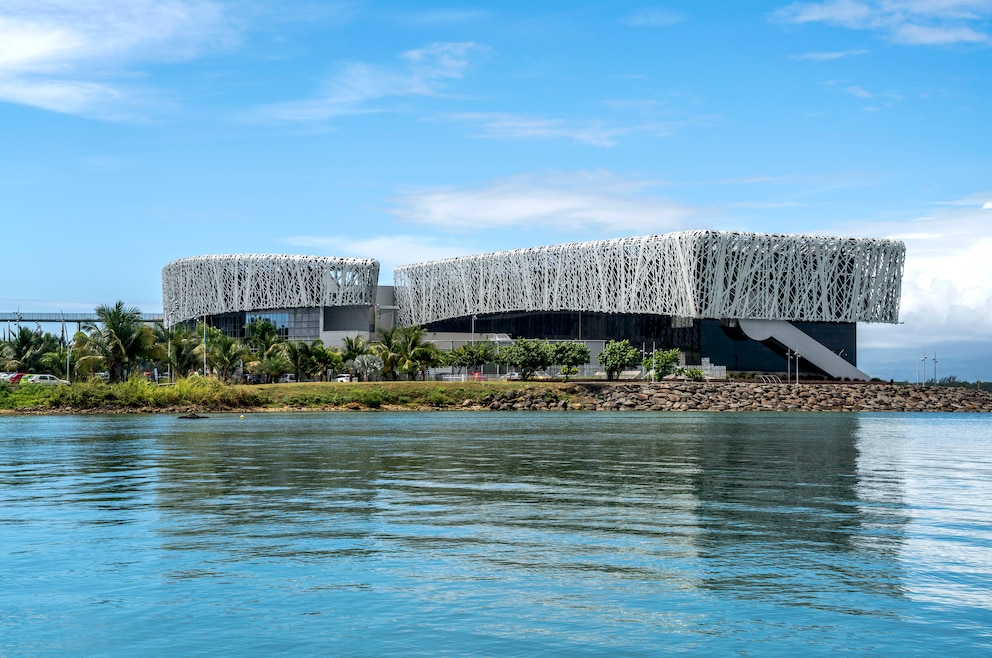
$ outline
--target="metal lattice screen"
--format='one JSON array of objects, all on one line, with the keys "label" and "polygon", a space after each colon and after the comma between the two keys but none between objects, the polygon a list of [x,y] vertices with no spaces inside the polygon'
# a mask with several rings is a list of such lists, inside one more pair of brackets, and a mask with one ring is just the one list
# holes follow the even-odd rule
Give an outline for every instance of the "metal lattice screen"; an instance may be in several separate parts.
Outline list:
[{"label": "metal lattice screen", "polygon": [[905,251],[904,243],[893,240],[703,231],[687,232],[541,247],[434,261],[398,267],[394,274],[395,292],[402,324],[422,324],[470,315],[522,311],[576,310],[615,313],[649,313],[690,318],[746,318],[846,322],[897,322]]},{"label": "metal lattice screen", "polygon": [[288,255],[239,254],[235,255],[214,255],[185,258],[168,263],[162,273],[164,321],[167,326],[190,319],[229,312],[268,309],[283,309],[334,306],[374,305],[379,265],[377,260]]}]

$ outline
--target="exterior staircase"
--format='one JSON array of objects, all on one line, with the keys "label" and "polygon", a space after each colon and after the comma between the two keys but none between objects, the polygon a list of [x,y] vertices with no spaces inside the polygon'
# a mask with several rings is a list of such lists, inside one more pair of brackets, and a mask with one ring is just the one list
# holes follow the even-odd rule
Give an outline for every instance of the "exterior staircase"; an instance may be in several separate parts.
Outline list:
[{"label": "exterior staircase", "polygon": [[869,377],[859,369],[789,322],[780,320],[738,319],[739,326],[749,338],[761,342],[773,340],[789,350],[800,353],[801,358],[814,365],[830,376],[839,379],[868,381]]}]

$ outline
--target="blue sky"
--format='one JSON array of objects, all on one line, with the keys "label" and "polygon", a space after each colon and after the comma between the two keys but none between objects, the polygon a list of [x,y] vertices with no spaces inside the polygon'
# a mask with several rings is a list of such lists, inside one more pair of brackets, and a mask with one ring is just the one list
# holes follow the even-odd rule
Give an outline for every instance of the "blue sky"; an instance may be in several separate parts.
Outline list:
[{"label": "blue sky", "polygon": [[992,0],[831,0],[824,2],[304,2],[173,0],[0,0],[0,233],[7,265],[0,280],[0,310],[84,311],[119,299],[148,311],[161,311],[161,268],[176,258],[213,253],[297,253],[378,258],[387,284],[396,265],[436,258],[530,246],[700,228],[900,238],[908,247],[900,325],[861,325],[860,365],[872,375],[915,380],[920,355],[938,351],[940,375],[992,379]]}]

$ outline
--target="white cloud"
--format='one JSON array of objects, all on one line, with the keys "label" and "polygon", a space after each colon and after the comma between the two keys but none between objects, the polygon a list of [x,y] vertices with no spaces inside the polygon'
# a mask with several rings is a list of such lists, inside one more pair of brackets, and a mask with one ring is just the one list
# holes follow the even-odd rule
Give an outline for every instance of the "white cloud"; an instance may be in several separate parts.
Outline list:
[{"label": "white cloud", "polygon": [[844,92],[855,96],[859,98],[872,98],[873,96],[871,93],[862,88],[858,86],[850,86],[842,90],[845,91]]},{"label": "white cloud", "polygon": [[462,256],[483,251],[474,241],[458,240],[419,235],[396,235],[374,236],[363,239],[352,239],[330,236],[296,236],[283,239],[283,242],[294,246],[307,248],[309,254],[318,251],[332,256],[362,258],[376,257],[380,264],[379,283],[388,285],[392,280],[393,270],[400,265]]},{"label": "white cloud", "polygon": [[229,46],[236,40],[235,33],[219,4],[205,0],[133,0],[123,3],[106,0],[8,0],[0,6],[0,100],[65,113],[102,116],[120,116],[119,108],[132,100],[135,93],[123,80],[131,76],[127,68],[141,62],[182,60],[194,57],[208,49]]},{"label": "white cloud", "polygon": [[860,49],[860,50],[825,52],[819,52],[805,53],[795,57],[801,60],[828,61],[866,54],[867,50]]},{"label": "white cloud", "polygon": [[497,112],[466,112],[447,114],[442,117],[474,126],[476,130],[475,136],[481,138],[542,139],[566,139],[585,144],[604,147],[614,146],[620,138],[636,134],[660,137],[670,136],[679,127],[684,124],[677,122],[645,122],[626,125],[614,125],[599,121],[582,121],[528,116]]},{"label": "white cloud", "polygon": [[892,37],[895,42],[913,45],[943,45],[957,43],[989,43],[989,36],[983,33],[968,27],[948,27],[905,24],[897,26],[893,30]]},{"label": "white cloud", "polygon": [[470,41],[451,43],[434,43],[419,49],[410,50],[401,54],[402,66],[383,67],[362,63],[348,63],[343,65],[335,76],[323,84],[314,98],[265,105],[247,114],[250,120],[305,123],[326,121],[338,116],[377,111],[368,105],[371,101],[412,96],[435,96],[444,94],[445,81],[463,77],[470,64],[469,57],[487,49]]},{"label": "white cloud", "polygon": [[557,172],[516,176],[497,180],[476,188],[438,188],[409,191],[395,198],[394,214],[404,220],[448,231],[473,231],[489,229],[540,229],[613,234],[620,232],[654,233],[678,229],[690,220],[703,216],[708,210],[675,202],[657,195],[658,181],[621,179],[608,172],[580,172]]},{"label": "white cloud", "polygon": [[991,43],[990,36],[981,30],[982,25],[992,16],[992,2],[988,0],[827,0],[823,2],[794,2],[773,12],[771,16],[772,21],[797,24],[821,22],[846,28],[881,32],[894,42],[912,45],[946,45],[958,43]]},{"label": "white cloud", "polygon": [[869,330],[870,341],[866,345],[879,346],[895,346],[885,341],[897,342],[910,337],[921,344],[961,341],[992,341],[992,216],[989,210],[973,197],[969,200],[962,200],[944,204],[931,214],[898,224],[861,225],[856,227],[857,234],[900,239],[906,244],[907,251],[900,318],[907,330],[886,332],[876,329]]},{"label": "white cloud", "polygon": [[460,9],[438,9],[396,14],[392,18],[398,22],[421,26],[429,26],[446,25],[475,22],[491,17],[491,12],[484,10],[458,8]]},{"label": "white cloud", "polygon": [[686,20],[685,16],[677,12],[664,8],[652,7],[631,10],[620,19],[621,23],[631,26],[638,27],[666,27],[680,23]]}]

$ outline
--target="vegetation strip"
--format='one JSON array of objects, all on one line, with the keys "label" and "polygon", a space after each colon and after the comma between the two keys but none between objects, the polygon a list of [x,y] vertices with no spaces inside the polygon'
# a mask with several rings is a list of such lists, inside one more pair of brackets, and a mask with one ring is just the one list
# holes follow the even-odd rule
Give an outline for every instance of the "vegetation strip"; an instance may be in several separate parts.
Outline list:
[{"label": "vegetation strip", "polygon": [[923,387],[893,384],[765,384],[741,382],[700,383],[694,382],[629,383],[587,382],[440,382],[308,383],[251,386],[226,384],[212,378],[191,377],[163,387],[138,377],[119,384],[86,381],[66,388],[25,384],[16,386],[0,383],[0,411],[7,413],[183,413],[213,411],[289,411],[433,410],[682,411],[953,411],[992,412],[992,393],[961,387]]}]

